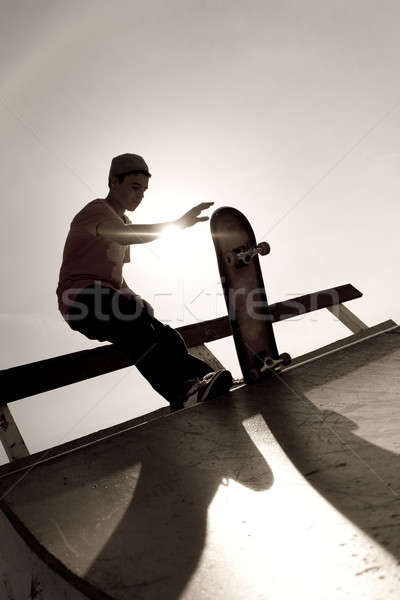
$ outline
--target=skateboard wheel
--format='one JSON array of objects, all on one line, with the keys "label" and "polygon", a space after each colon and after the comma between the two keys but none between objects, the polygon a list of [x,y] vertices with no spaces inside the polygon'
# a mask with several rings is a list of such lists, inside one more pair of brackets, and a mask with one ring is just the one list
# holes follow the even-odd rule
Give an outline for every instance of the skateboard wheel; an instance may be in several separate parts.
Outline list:
[{"label": "skateboard wheel", "polygon": [[269,254],[271,250],[270,245],[266,242],[262,242],[258,244],[259,252],[259,254],[263,256]]},{"label": "skateboard wheel", "polygon": [[282,360],[282,364],[285,366],[289,365],[292,361],[291,356],[287,353],[283,353],[278,357]]},{"label": "skateboard wheel", "polygon": [[229,265],[233,264],[234,260],[234,258],[233,253],[229,252],[231,253],[226,254],[225,259],[227,264]]}]

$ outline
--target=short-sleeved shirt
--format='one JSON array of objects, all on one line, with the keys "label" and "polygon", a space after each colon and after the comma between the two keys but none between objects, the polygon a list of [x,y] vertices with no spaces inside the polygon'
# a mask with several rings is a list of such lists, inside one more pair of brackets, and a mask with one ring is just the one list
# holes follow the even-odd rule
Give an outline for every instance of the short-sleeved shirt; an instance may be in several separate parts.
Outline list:
[{"label": "short-sleeved shirt", "polygon": [[[122,289],[123,281],[122,269],[124,263],[130,262],[130,246],[106,240],[98,234],[97,229],[102,222],[112,219],[122,220],[126,224],[132,223],[127,216],[120,217],[104,199],[97,199],[90,202],[73,218],[65,244],[57,291],[59,309],[64,317],[67,318],[69,307],[80,290],[96,282],[100,282],[100,284],[118,290]],[[126,292],[131,291],[125,288]]]}]

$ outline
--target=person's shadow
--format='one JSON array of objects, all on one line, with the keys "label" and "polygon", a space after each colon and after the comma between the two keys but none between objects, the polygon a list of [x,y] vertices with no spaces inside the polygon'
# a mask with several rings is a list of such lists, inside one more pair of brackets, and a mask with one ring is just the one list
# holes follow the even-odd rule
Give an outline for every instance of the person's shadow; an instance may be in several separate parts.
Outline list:
[{"label": "person's shadow", "polygon": [[103,590],[112,598],[138,598],[172,600],[177,599],[198,565],[206,539],[207,511],[220,485],[228,484],[228,480],[234,480],[255,491],[268,489],[273,483],[273,475],[264,458],[243,428],[242,421],[249,414],[246,405],[234,407],[229,396],[220,401],[214,401],[138,427],[135,431],[120,435],[92,448],[89,465],[85,479],[87,485],[94,480],[97,486],[105,485],[99,505],[85,503],[81,508],[80,520],[85,523],[86,538],[92,547],[102,539],[108,539],[92,565],[84,575],[84,579],[99,590]]},{"label": "person's shadow", "polygon": [[84,577],[93,587],[106,591],[107,597],[120,599],[177,600],[197,567],[205,544],[208,508],[219,486],[230,479],[255,491],[266,490],[273,485],[274,477],[266,461],[246,432],[242,421],[256,415],[261,415],[286,453],[307,479],[334,506],[396,557],[400,558],[399,538],[400,514],[400,461],[398,455],[366,441],[354,434],[357,424],[330,407],[341,405],[344,413],[350,408],[346,402],[359,402],[360,408],[386,400],[378,395],[388,378],[398,374],[388,366],[400,357],[399,332],[391,333],[318,360],[253,386],[246,386],[220,399],[140,427],[94,446],[90,452],[88,476],[108,487],[102,496],[102,505],[86,506],[86,529],[91,537],[106,540]]}]

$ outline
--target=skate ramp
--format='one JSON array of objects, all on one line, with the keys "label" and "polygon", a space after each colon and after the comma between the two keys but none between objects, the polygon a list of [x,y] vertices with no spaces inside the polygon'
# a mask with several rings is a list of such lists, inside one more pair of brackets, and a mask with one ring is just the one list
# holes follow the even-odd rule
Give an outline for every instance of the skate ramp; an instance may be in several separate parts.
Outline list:
[{"label": "skate ramp", "polygon": [[391,321],[300,358],[287,371],[254,385],[243,386],[220,398],[138,425],[134,423],[102,432],[67,452],[35,466],[39,456],[30,457],[19,471],[12,465],[0,468],[2,508],[16,530],[42,560],[88,598],[126,600],[168,600],[183,599],[282,600],[292,596],[311,600],[399,598],[400,586],[399,562],[400,558],[400,399],[400,329]]}]

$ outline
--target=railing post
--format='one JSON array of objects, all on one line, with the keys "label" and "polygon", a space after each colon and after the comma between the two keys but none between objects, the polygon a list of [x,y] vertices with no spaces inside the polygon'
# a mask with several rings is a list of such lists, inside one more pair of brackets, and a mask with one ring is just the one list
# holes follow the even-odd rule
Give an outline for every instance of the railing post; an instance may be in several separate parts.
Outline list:
[{"label": "railing post", "polygon": [[10,461],[28,456],[29,456],[29,452],[7,405],[5,405],[0,407],[0,440],[2,443],[5,451]]},{"label": "railing post", "polygon": [[350,310],[342,304],[331,306],[326,308],[345,325],[349,329],[354,333],[358,333],[368,328],[368,326],[362,321]]}]

